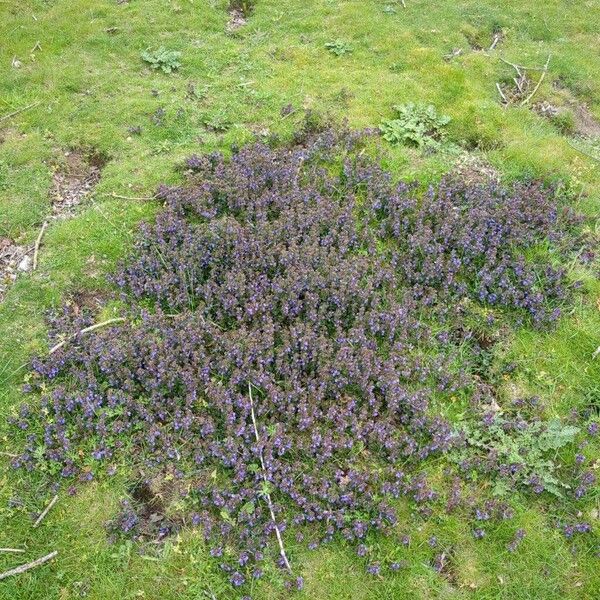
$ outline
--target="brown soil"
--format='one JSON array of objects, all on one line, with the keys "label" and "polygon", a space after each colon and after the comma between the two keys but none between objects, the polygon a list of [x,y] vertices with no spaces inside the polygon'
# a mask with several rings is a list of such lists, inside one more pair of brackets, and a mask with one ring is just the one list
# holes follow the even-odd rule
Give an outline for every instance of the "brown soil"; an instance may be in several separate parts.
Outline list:
[{"label": "brown soil", "polygon": [[458,159],[454,168],[453,173],[468,184],[488,184],[492,182],[499,182],[500,176],[496,169],[479,157],[471,154],[464,153]]},{"label": "brown soil", "polygon": [[600,123],[590,111],[586,104],[576,102],[575,104],[570,106],[570,107],[574,114],[577,133],[586,137],[600,137]]},{"label": "brown soil", "polygon": [[[106,157],[94,151],[73,150],[65,153],[65,162],[54,170],[50,195],[52,211],[47,220],[64,218],[73,214],[75,209],[93,189],[100,179],[101,172],[107,161]],[[26,272],[32,270],[33,245],[26,247],[7,237],[0,237],[0,302],[2,301],[9,287],[15,280],[20,272]]]},{"label": "brown soil", "polygon": [[77,150],[65,153],[66,163],[54,173],[52,187],[50,193],[52,204],[53,218],[63,218],[72,214],[75,207],[79,205],[95,186],[99,180],[102,169],[106,163],[106,158],[96,152],[88,153]]},{"label": "brown soil", "polygon": [[0,237],[0,301],[1,303],[9,287],[15,280],[19,272],[31,269],[32,249],[15,243],[13,240],[7,237]]},{"label": "brown soil", "polygon": [[226,29],[227,32],[232,33],[236,31],[248,22],[241,11],[237,9],[231,9],[229,12],[230,18],[227,24]]}]

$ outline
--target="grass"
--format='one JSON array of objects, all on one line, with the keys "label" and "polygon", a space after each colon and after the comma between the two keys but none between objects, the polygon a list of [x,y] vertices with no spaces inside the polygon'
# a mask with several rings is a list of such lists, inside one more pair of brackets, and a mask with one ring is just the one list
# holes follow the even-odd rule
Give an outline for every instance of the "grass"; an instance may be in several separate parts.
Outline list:
[{"label": "grass", "polygon": [[[393,117],[392,104],[423,102],[452,117],[448,138],[499,169],[505,180],[532,176],[565,182],[584,193],[582,207],[593,219],[600,207],[598,162],[574,149],[560,127],[525,107],[501,107],[494,82],[510,82],[514,72],[499,57],[527,65],[542,65],[551,53],[550,69],[535,98],[572,110],[574,101],[600,119],[600,57],[593,51],[600,22],[592,1],[549,0],[543,3],[476,0],[444,1],[406,0],[406,9],[391,0],[259,0],[245,27],[228,34],[226,0],[131,1],[120,4],[112,0],[26,0],[0,3],[0,236],[32,244],[50,207],[49,193],[53,169],[60,166],[68,149],[93,149],[109,159],[99,184],[74,218],[51,223],[44,240],[38,272],[20,277],[0,307],[0,411],[6,416],[19,404],[25,370],[19,368],[32,353],[46,349],[43,316],[74,289],[103,290],[106,276],[130,244],[137,223],[160,208],[151,202],[111,198],[112,193],[133,197],[152,196],[157,183],[178,181],[177,166],[186,155],[242,144],[260,132],[289,136],[309,108],[363,128]],[[364,562],[340,542],[313,553],[287,543],[307,583],[301,599],[461,598],[512,599],[593,598],[600,586],[597,559],[589,549],[571,553],[571,544],[553,527],[557,513],[580,510],[598,531],[598,494],[579,505],[549,507],[527,496],[513,498],[516,520],[490,529],[484,540],[474,541],[467,520],[459,515],[424,523],[409,514],[400,525],[413,539],[406,550],[389,539],[372,540],[407,563],[398,574],[383,579],[364,575]],[[57,561],[0,583],[0,599],[162,599],[235,598],[199,539],[185,532],[149,557],[130,545],[108,545],[103,527],[127,489],[126,478],[95,482],[72,497],[64,495],[39,529],[32,530],[30,513],[41,510],[47,500],[34,477],[9,471],[7,457],[0,455],[0,547],[27,547],[26,555],[0,555],[0,571],[58,549]],[[556,330],[545,333],[522,329],[494,360],[513,360],[518,365],[508,384],[540,394],[549,415],[567,416],[573,407],[598,407],[600,399],[600,359],[591,359],[600,342],[600,283],[588,273],[583,273],[585,284],[570,314],[564,316]],[[443,152],[427,156],[401,145],[388,150],[386,164],[403,178],[431,182],[453,166],[457,155]],[[181,68],[170,76],[152,70],[139,56],[147,47],[181,51]],[[438,575],[429,565],[434,553],[426,541],[433,532],[452,550],[451,576]],[[268,580],[251,590],[253,598],[276,599],[289,595]],[[528,532],[519,550],[511,555],[505,547],[518,525]],[[335,57],[324,44],[339,39],[348,44],[353,52]],[[506,36],[492,52],[475,51],[471,46],[488,47],[499,28]],[[10,434],[3,424],[0,429],[3,452],[11,452]],[[7,502],[17,492],[25,498],[24,508],[9,508]],[[585,449],[589,460],[598,460],[598,443]],[[280,108],[291,103],[297,111],[284,119]],[[463,53],[446,62],[443,56],[460,47]],[[8,119],[4,116],[31,104],[36,105]]]}]

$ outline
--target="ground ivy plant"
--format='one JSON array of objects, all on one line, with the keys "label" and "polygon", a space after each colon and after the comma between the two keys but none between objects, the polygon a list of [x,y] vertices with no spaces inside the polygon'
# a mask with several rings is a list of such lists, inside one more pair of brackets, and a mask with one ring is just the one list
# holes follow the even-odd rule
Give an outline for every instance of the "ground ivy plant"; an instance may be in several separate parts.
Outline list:
[{"label": "ground ivy plant", "polygon": [[[263,576],[265,561],[277,563],[287,574],[290,585],[303,586],[291,555],[291,574],[274,539],[294,535],[311,549],[341,536],[364,557],[370,531],[394,532],[397,500],[404,497],[425,516],[441,497],[426,468],[431,459],[464,449],[481,453],[480,459],[509,486],[570,491],[558,479],[546,453],[571,442],[577,431],[554,423],[521,422],[485,416],[465,430],[443,416],[438,407],[456,393],[468,394],[478,383],[461,361],[461,348],[468,335],[469,306],[483,307],[498,320],[514,315],[531,326],[545,327],[556,320],[571,291],[567,273],[543,254],[527,252],[543,242],[562,247],[579,219],[553,189],[532,181],[503,188],[495,184],[469,185],[450,176],[424,192],[416,186],[396,182],[366,150],[365,141],[373,132],[325,131],[301,131],[290,145],[250,144],[227,158],[218,153],[188,158],[184,185],[161,187],[156,194],[165,207],[154,222],[142,225],[134,247],[112,278],[123,307],[122,321],[84,335],[80,331],[98,319],[95,314],[66,307],[50,319],[51,344],[67,340],[51,354],[34,358],[26,390],[32,397],[11,419],[23,449],[12,466],[41,472],[55,485],[109,476],[122,467],[125,454],[143,476],[110,526],[120,535],[165,537],[183,526],[197,527],[234,588]],[[177,508],[166,518],[140,506],[156,481],[167,480]],[[502,518],[509,514],[504,506],[490,499],[483,509]],[[380,574],[382,562],[367,563],[369,573]],[[472,507],[474,501],[453,496],[452,503]],[[522,465],[516,477],[503,477],[514,464]],[[429,136],[431,127],[416,128]],[[463,465],[463,473],[478,465]]]}]

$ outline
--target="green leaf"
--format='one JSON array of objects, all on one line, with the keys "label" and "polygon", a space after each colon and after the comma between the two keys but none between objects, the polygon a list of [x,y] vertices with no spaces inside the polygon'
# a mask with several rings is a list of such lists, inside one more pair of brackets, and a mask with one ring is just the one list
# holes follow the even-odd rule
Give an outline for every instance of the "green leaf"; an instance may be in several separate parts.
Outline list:
[{"label": "green leaf", "polygon": [[254,501],[248,501],[242,506],[241,511],[242,512],[250,515],[254,513],[255,509],[255,505]]},{"label": "green leaf", "polygon": [[541,433],[537,440],[538,447],[544,451],[553,450],[557,450],[565,446],[574,442],[576,436],[580,430],[574,426],[562,426],[559,420],[555,419],[549,423],[545,432]]},{"label": "green leaf", "polygon": [[260,490],[260,494],[264,496],[266,496],[270,494],[272,490],[271,484],[269,482],[265,481],[261,484]]},{"label": "green leaf", "polygon": [[228,511],[224,509],[220,511],[220,516],[227,522],[231,524],[234,524],[235,522],[232,518]]}]

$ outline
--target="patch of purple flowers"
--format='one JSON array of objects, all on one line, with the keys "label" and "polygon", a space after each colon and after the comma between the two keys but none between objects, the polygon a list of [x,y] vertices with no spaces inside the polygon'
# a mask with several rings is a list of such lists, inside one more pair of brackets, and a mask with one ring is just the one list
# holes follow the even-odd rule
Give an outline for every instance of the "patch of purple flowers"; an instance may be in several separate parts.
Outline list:
[{"label": "patch of purple flowers", "polygon": [[[243,148],[229,160],[218,154],[192,157],[185,165],[194,173],[184,187],[162,187],[158,195],[166,206],[153,225],[143,225],[135,249],[113,278],[127,307],[127,322],[76,338],[48,357],[33,360],[32,392],[39,395],[37,406],[23,409],[15,424],[28,432],[24,451],[14,465],[36,470],[42,463],[69,476],[93,477],[86,460],[96,465],[128,449],[144,468],[158,472],[176,465],[181,475],[194,471],[193,490],[187,499],[194,524],[214,543],[211,555],[219,557],[225,540],[239,547],[238,560],[227,566],[232,586],[242,586],[247,578],[234,568],[259,562],[275,531],[263,489],[268,485],[279,530],[307,525],[321,531],[323,544],[339,531],[347,541],[361,541],[370,530],[384,530],[397,522],[391,499],[407,494],[418,504],[428,504],[437,497],[418,467],[428,456],[452,449],[458,437],[446,421],[431,412],[431,397],[452,393],[471,382],[451,366],[456,357],[450,336],[431,332],[432,320],[448,329],[470,303],[516,310],[538,324],[554,320],[567,293],[565,274],[542,258],[525,260],[525,253],[547,239],[556,242],[576,218],[560,208],[552,191],[537,183],[518,184],[507,190],[493,184],[469,186],[449,178],[420,196],[413,185],[395,184],[378,163],[355,151],[362,144],[363,134],[327,130],[294,146],[274,149],[259,143]],[[75,332],[94,321],[88,314],[71,321],[68,310],[54,320],[52,334]],[[134,512],[121,524],[124,531],[135,526]],[[377,576],[380,563],[371,563],[367,570]],[[460,487],[457,483],[453,503],[459,503]],[[366,546],[358,545],[358,555],[365,556]]]}]

